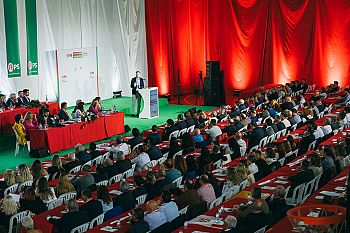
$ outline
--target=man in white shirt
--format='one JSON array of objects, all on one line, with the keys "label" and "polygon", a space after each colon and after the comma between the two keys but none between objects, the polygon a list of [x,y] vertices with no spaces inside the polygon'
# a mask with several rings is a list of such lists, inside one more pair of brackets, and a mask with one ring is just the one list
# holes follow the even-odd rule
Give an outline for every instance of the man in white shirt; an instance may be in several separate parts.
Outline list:
[{"label": "man in white shirt", "polygon": [[135,167],[136,172],[142,172],[143,170],[144,165],[145,165],[150,162],[150,160],[149,156],[145,151],[145,147],[144,145],[140,145],[136,150],[137,156],[135,157],[131,160],[132,164],[136,164],[136,169]]},{"label": "man in white shirt", "polygon": [[237,132],[235,136],[236,138],[236,140],[239,146],[243,148],[246,148],[247,146],[246,142],[247,141],[243,140],[243,137],[241,133],[239,132]]},{"label": "man in white shirt", "polygon": [[157,210],[157,204],[154,200],[150,200],[146,205],[147,214],[144,219],[149,225],[149,230],[151,231],[166,223],[167,221],[167,219],[163,212],[159,210]]},{"label": "man in white shirt", "polygon": [[299,124],[302,120],[296,109],[292,109],[292,113],[293,117],[296,122],[296,124]]},{"label": "man in white shirt", "polygon": [[171,195],[169,192],[165,191],[162,194],[162,198],[163,204],[159,206],[159,210],[165,215],[168,222],[170,222],[179,216],[179,212],[178,207],[174,201],[171,201]]},{"label": "man in white shirt", "polygon": [[324,135],[324,133],[321,127],[316,125],[316,124],[313,125],[314,131],[314,133],[313,133],[315,137],[316,140],[323,137]]},{"label": "man in white shirt", "polygon": [[290,121],[283,115],[285,114],[281,114],[280,118],[281,116],[281,122],[286,126],[284,127],[289,128],[291,125]]},{"label": "man in white shirt", "polygon": [[216,141],[217,137],[218,136],[222,134],[222,132],[220,128],[216,125],[216,121],[215,119],[211,119],[209,126],[209,127],[206,131],[206,132],[209,136],[211,140],[212,141]]},{"label": "man in white shirt", "polygon": [[123,152],[123,155],[126,155],[130,153],[130,149],[129,145],[123,142],[122,143],[122,138],[119,136],[117,136],[115,145],[111,146],[112,147],[107,147],[106,150],[112,152],[113,154],[113,158],[115,159],[118,152],[121,151]]}]

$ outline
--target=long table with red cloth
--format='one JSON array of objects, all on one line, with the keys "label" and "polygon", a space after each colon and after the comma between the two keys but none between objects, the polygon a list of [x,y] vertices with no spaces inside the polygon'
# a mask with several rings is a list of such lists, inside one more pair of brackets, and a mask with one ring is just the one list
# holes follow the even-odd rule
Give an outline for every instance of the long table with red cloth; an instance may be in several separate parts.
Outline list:
[{"label": "long table with red cloth", "polygon": [[[350,167],[347,167],[340,173],[334,178],[310,196],[302,205],[320,205],[324,204],[323,200],[315,197],[323,196],[325,195],[320,192],[325,191],[329,191],[333,192],[334,191],[340,193],[340,191],[336,191],[337,186],[338,187],[346,187],[347,176],[349,172]],[[285,217],[282,219],[274,225],[272,227],[268,232],[271,233],[290,232],[293,232],[293,228],[291,223],[288,218],[289,217]]]},{"label": "long table with red cloth", "polygon": [[102,116],[91,122],[81,122],[69,125],[62,127],[51,127],[45,130],[35,129],[29,130],[30,138],[31,144],[30,142],[31,149],[38,148],[49,148],[51,154],[52,153],[65,149],[74,147],[75,145],[79,143],[83,144],[104,139],[115,135],[124,133],[124,112],[119,112],[108,116]]},{"label": "long table with red cloth", "polygon": [[345,128],[347,129],[344,129],[340,132],[339,132],[333,136],[329,138],[323,142],[319,144],[318,148],[321,149],[325,146],[337,146],[341,140],[342,141],[346,139],[345,138],[348,136],[345,136],[350,134],[350,128]]},{"label": "long table with red cloth", "polygon": [[[12,110],[4,110],[6,111],[0,113],[0,135],[4,135],[9,134],[12,132],[12,128],[11,128],[14,124],[14,119],[15,115],[20,114],[24,116],[27,112],[31,112],[38,115],[40,109],[38,108],[30,108],[18,107]],[[53,115],[58,113],[59,108],[59,104],[56,102],[49,102],[48,104],[50,112]]]}]

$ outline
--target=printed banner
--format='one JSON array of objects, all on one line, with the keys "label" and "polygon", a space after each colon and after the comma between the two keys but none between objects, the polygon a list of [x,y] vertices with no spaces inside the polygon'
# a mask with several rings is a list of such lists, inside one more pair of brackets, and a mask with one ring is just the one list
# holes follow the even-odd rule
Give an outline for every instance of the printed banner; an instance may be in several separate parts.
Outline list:
[{"label": "printed banner", "polygon": [[37,23],[36,4],[36,0],[26,0],[25,2],[26,14],[26,22],[27,44],[27,74],[28,76],[33,75],[38,75],[38,62],[37,41]]},{"label": "printed banner", "polygon": [[18,31],[17,10],[17,0],[3,0],[4,9],[5,27],[6,42],[7,62],[8,78],[16,77],[20,77],[21,75],[20,61],[19,48]]}]

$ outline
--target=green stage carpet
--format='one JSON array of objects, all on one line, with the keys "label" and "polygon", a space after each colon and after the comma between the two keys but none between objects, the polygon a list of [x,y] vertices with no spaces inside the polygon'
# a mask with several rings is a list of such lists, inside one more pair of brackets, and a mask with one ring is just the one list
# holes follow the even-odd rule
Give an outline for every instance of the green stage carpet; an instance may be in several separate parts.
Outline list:
[{"label": "green stage carpet", "polygon": [[[115,105],[118,111],[121,111],[125,113],[125,124],[130,126],[130,128],[136,127],[140,129],[140,131],[150,128],[153,124],[159,125],[164,123],[169,118],[175,118],[179,113],[183,113],[190,108],[195,106],[183,105],[176,105],[168,104],[167,99],[163,98],[159,98],[159,106],[160,112],[159,117],[152,120],[135,118],[131,117],[131,97],[121,97],[119,98],[102,100],[102,104],[104,109],[108,109]],[[7,136],[0,136],[0,171],[2,174],[5,169],[10,168],[15,169],[19,164],[24,163],[29,165],[35,160],[32,158],[30,158],[27,149],[20,148],[20,151],[16,158],[14,155],[15,141],[14,135]],[[213,110],[216,107],[201,106],[200,108],[205,111]],[[60,155],[64,155],[74,150],[71,149],[67,149],[58,153]],[[46,160],[51,159],[51,157],[41,158],[42,161]],[[90,105],[86,105],[85,107],[86,111]],[[70,113],[74,108],[69,108]],[[130,134],[130,132],[125,134]]]}]

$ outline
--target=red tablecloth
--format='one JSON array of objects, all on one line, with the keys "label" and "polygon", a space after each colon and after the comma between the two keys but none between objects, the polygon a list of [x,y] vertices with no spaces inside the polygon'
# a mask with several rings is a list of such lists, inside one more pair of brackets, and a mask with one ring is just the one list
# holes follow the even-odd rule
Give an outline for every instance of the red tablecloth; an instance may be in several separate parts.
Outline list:
[{"label": "red tablecloth", "polygon": [[[340,187],[346,187],[345,183],[347,180],[346,178],[349,171],[349,168],[345,168],[344,170],[329,182],[321,188],[318,190],[307,199],[303,205],[323,204],[323,200],[316,199],[315,197],[318,196],[325,196],[319,192],[326,191],[335,191],[339,193],[341,192],[335,190],[335,188]],[[274,225],[272,227],[269,232],[270,233],[291,232],[293,232],[292,229],[293,228],[288,218],[289,217],[285,217],[282,219]]]},{"label": "red tablecloth", "polygon": [[344,130],[329,138],[323,142],[319,144],[318,148],[321,149],[325,146],[336,146],[338,145],[340,141],[344,140],[348,131],[350,132],[350,129],[344,129]]},{"label": "red tablecloth", "polygon": [[65,149],[74,147],[76,144],[81,143],[83,144],[104,139],[112,136],[118,134],[122,134],[124,131],[124,115],[123,111],[109,116],[103,116],[90,123],[84,122],[77,123],[70,125],[62,127],[54,128],[50,128],[46,130],[33,129],[29,131],[31,140],[31,148],[49,148],[51,154],[52,153]]},{"label": "red tablecloth", "polygon": [[[12,132],[11,126],[12,127],[14,123],[14,119],[15,115],[20,114],[24,116],[26,112],[31,112],[38,115],[39,113],[39,108],[29,108],[19,107],[12,110],[7,110],[1,113],[0,114],[0,135],[4,135],[9,134]],[[50,102],[49,104],[48,102],[50,113],[51,114],[57,114],[57,113],[59,109],[59,104],[56,102]]]}]

